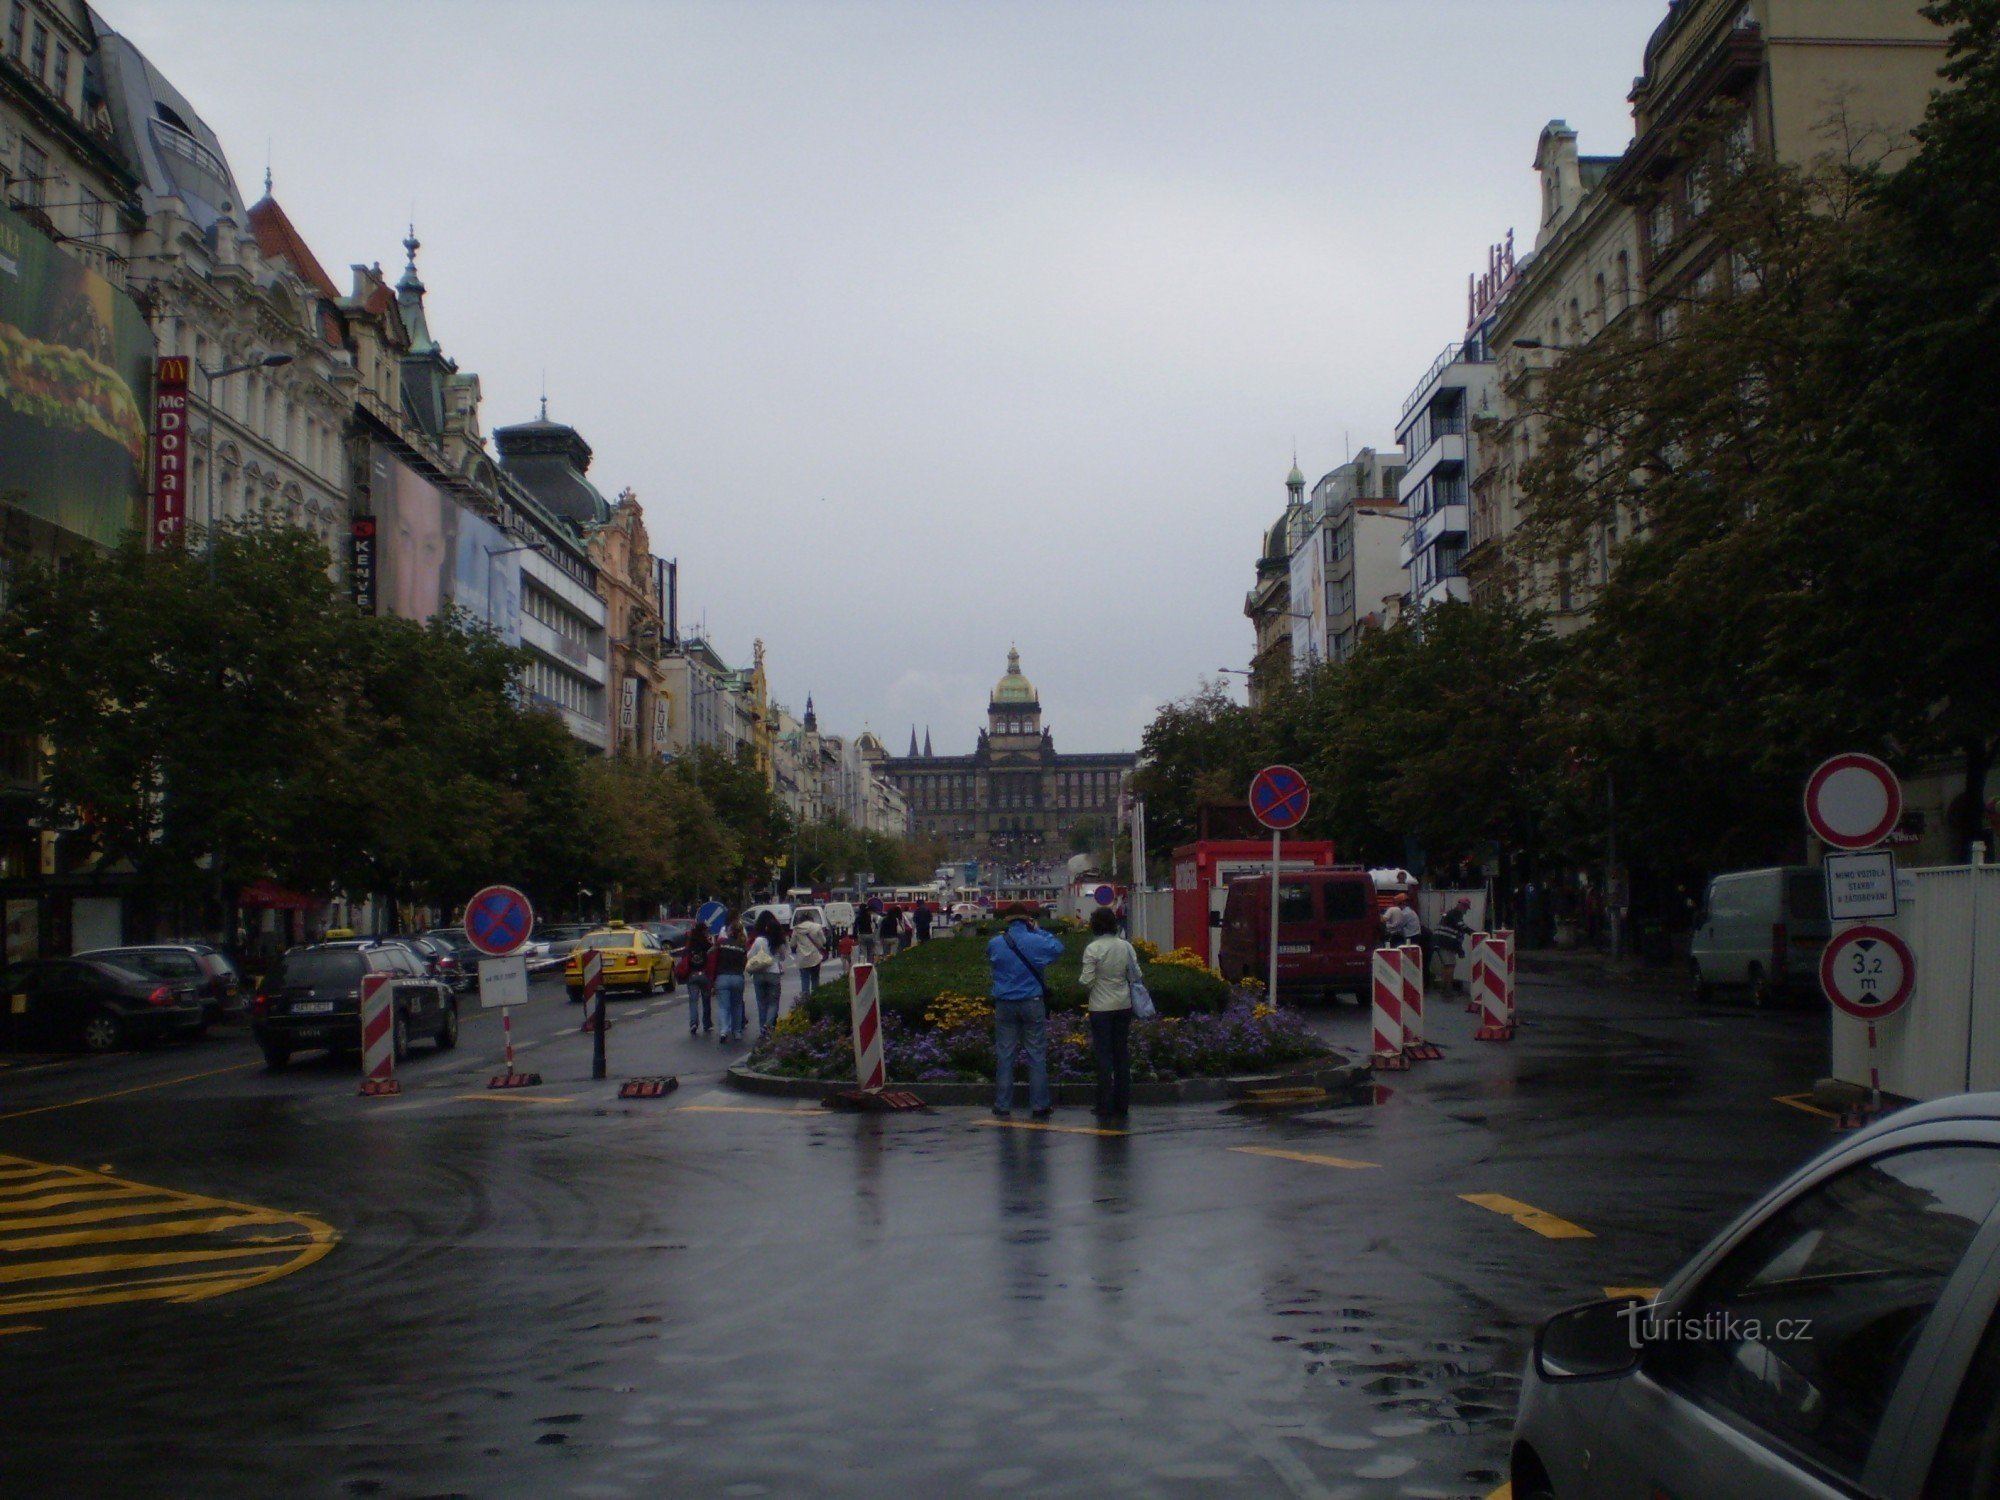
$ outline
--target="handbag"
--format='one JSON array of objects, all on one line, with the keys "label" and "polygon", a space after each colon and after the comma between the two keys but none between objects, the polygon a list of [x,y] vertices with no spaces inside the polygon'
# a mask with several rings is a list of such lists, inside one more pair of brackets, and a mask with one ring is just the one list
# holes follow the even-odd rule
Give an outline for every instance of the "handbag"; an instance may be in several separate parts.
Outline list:
[{"label": "handbag", "polygon": [[767,972],[774,968],[776,959],[767,940],[759,938],[758,944],[754,944],[746,959],[744,972],[755,975]]},{"label": "handbag", "polygon": [[673,971],[675,979],[679,982],[687,982],[691,977],[693,971],[691,957],[688,951],[684,948],[675,962]]},{"label": "handbag", "polygon": [[1158,1016],[1157,1006],[1139,975],[1139,967],[1135,949],[1127,942],[1129,963],[1127,978],[1132,1010],[1136,1019],[1150,1020]]}]

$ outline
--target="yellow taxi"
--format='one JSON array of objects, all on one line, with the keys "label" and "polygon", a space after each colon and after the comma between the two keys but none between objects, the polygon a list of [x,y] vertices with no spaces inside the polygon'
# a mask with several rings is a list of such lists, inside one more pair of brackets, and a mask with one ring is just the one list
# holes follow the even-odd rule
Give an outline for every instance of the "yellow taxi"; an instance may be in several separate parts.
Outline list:
[{"label": "yellow taxi", "polygon": [[583,1000],[583,968],[586,956],[594,951],[601,959],[602,988],[607,995],[614,990],[633,990],[641,994],[648,994],[663,984],[671,990],[673,955],[660,947],[648,932],[615,920],[585,935],[571,950],[565,962],[565,982],[571,1003]]}]

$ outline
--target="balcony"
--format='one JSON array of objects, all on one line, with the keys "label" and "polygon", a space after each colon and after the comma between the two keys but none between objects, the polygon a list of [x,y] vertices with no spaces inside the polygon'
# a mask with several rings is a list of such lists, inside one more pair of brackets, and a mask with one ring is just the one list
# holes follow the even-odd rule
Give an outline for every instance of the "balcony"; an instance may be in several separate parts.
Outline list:
[{"label": "balcony", "polygon": [[1399,548],[1399,561],[1404,568],[1411,568],[1415,559],[1443,543],[1465,538],[1469,526],[1470,508],[1465,502],[1442,505],[1423,518],[1412,522]]},{"label": "balcony", "polygon": [[1412,455],[1399,488],[1399,499],[1407,505],[1416,495],[1424,482],[1443,465],[1453,465],[1462,471],[1468,459],[1468,439],[1463,430],[1463,422],[1460,418],[1459,430],[1438,435],[1420,453]]}]

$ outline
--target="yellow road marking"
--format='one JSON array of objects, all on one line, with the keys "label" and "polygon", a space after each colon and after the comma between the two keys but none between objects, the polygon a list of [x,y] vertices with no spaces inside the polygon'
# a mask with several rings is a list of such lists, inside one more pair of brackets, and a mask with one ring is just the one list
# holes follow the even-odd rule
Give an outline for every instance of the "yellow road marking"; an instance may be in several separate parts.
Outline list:
[{"label": "yellow road marking", "polygon": [[98,1095],[17,1111],[0,1116],[0,1122],[80,1106],[183,1083],[262,1066],[262,1063],[245,1063],[172,1078]]},{"label": "yellow road marking", "polygon": [[[330,1226],[311,1216],[150,1186],[82,1169],[0,1156],[0,1167],[13,1181],[33,1176],[34,1195],[0,1199],[0,1317],[147,1299],[190,1302],[258,1286],[314,1263],[328,1254],[339,1237]],[[147,1241],[161,1248],[64,1255],[47,1253]],[[76,1203],[89,1205],[66,1213],[37,1212]]]},{"label": "yellow road marking", "polygon": [[0,1337],[43,1331],[39,1325],[21,1325],[12,1327],[0,1328]]},{"label": "yellow road marking", "polygon": [[1380,1167],[1377,1163],[1328,1155],[1262,1147],[1234,1147],[1229,1149],[1236,1152],[1346,1169],[1370,1169]]},{"label": "yellow road marking", "polygon": [[1838,1114],[1808,1102],[1813,1097],[1809,1092],[1785,1096],[1774,1096],[1774,1101],[1804,1112],[1829,1119],[1839,1119]]},{"label": "yellow road marking", "polygon": [[1461,1200],[1511,1218],[1523,1227],[1551,1239],[1595,1238],[1591,1231],[1507,1196],[1496,1194],[1460,1194]]},{"label": "yellow road marking", "polygon": [[1129,1135],[1128,1131],[1093,1127],[1067,1126],[1042,1122],[1006,1120],[990,1117],[973,1122],[978,1125],[1021,1130],[1077,1134],[1100,1137],[1123,1137]]},{"label": "yellow road marking", "polygon": [[1657,1299],[1660,1291],[1660,1287],[1622,1286],[1607,1286],[1603,1288],[1605,1298],[1614,1299],[1630,1297],[1637,1298],[1650,1302]]},{"label": "yellow road marking", "polygon": [[1493,1491],[1487,1496],[1485,1500],[1512,1500],[1513,1494],[1510,1482],[1505,1482],[1500,1487]]},{"label": "yellow road marking", "polygon": [[556,1104],[574,1102],[573,1096],[536,1096],[515,1089],[489,1092],[463,1094],[455,1097],[460,1099],[533,1104]]}]

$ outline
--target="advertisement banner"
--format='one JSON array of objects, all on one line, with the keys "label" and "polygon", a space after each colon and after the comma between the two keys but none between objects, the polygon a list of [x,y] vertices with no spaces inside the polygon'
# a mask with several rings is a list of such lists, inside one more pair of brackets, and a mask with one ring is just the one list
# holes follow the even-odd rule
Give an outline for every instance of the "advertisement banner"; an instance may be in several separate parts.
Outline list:
[{"label": "advertisement banner", "polygon": [[371,451],[371,493],[377,521],[377,576],[382,612],[418,621],[429,620],[447,607],[461,607],[510,645],[520,644],[521,556],[514,541],[494,523],[463,506],[386,446],[376,443]]},{"label": "advertisement banner", "polygon": [[134,300],[66,253],[19,214],[0,206],[0,500],[76,535],[109,547],[141,520],[142,488],[149,447],[144,402],[153,363],[154,340]]},{"label": "advertisement banner", "polygon": [[627,731],[635,730],[637,726],[638,700],[640,680],[635,677],[627,676],[622,681],[622,694],[620,720],[620,728]]},{"label": "advertisement banner", "polygon": [[153,487],[151,521],[151,546],[158,547],[183,539],[187,516],[188,446],[188,382],[191,362],[183,357],[164,357],[157,361],[154,384],[154,418],[152,444]]},{"label": "advertisement banner", "polygon": [[653,747],[656,754],[666,754],[670,749],[670,699],[663,693],[656,696],[654,706]]},{"label": "advertisement banner", "polygon": [[359,612],[368,615],[376,614],[378,610],[377,563],[377,519],[373,516],[355,516],[351,526],[350,581],[352,598]]}]

